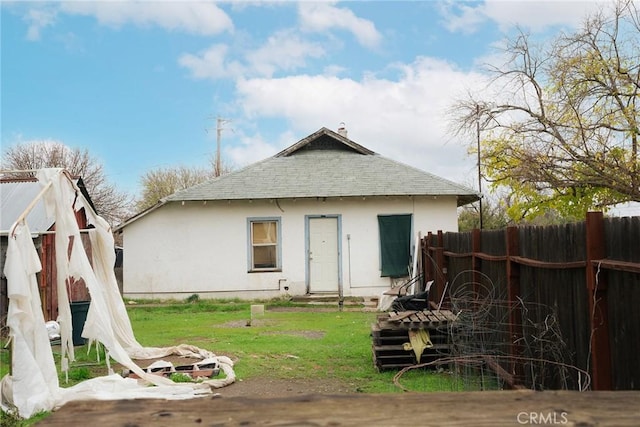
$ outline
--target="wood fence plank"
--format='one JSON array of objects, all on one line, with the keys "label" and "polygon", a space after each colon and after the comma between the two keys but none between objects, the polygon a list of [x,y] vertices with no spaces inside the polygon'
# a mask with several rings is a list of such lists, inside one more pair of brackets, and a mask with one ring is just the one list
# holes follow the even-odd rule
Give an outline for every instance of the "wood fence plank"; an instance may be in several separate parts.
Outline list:
[{"label": "wood fence plank", "polygon": [[[602,213],[589,213],[585,222],[550,226],[520,226],[510,233],[519,237],[519,244],[509,243],[508,230],[474,230],[470,232],[439,234],[437,239],[429,232],[430,238],[423,241],[423,253],[431,255],[428,281],[440,276],[458,280],[476,295],[492,286],[498,298],[507,297],[510,311],[520,304],[525,311],[527,304],[545,307],[554,312],[559,324],[562,345],[566,345],[567,355],[565,361],[579,369],[589,370],[593,377],[592,386],[598,389],[609,389],[615,382],[635,389],[640,382],[639,371],[622,362],[625,354],[637,354],[637,344],[640,340],[640,323],[627,313],[635,313],[630,295],[636,295],[636,291],[627,289],[639,282],[640,260],[640,217],[603,219]],[[505,313],[509,324],[503,324],[501,339],[520,343],[519,334],[524,330],[523,320],[517,312]],[[457,283],[448,283],[449,288],[441,306],[451,308],[450,290],[455,289]],[[441,294],[437,287],[430,297],[431,307],[440,305]],[[610,325],[609,310],[626,314],[627,322],[618,315],[615,324]],[[527,311],[528,323],[541,321],[533,311]],[[612,301],[610,288],[616,286],[616,301]],[[513,345],[511,354],[521,353]]]},{"label": "wood fence plank", "polygon": [[[636,426],[640,417],[640,391],[616,392],[592,392],[552,391],[535,392],[530,390],[451,393],[447,392],[389,394],[297,395],[282,395],[271,398],[239,397],[224,397],[225,388],[219,390],[222,397],[172,401],[148,399],[108,401],[79,401],[69,403],[39,422],[38,426],[56,426],[65,427],[73,425],[150,426],[181,427],[187,425],[219,426],[274,425],[397,426],[503,426],[541,424],[608,426]],[[540,423],[541,416],[548,421]]]}]

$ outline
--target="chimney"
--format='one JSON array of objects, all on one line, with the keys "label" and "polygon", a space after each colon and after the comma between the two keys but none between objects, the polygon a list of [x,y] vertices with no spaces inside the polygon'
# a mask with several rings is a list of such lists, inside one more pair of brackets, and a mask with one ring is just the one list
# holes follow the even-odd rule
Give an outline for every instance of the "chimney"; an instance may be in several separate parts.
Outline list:
[{"label": "chimney", "polygon": [[339,126],[337,131],[339,135],[344,136],[342,137],[347,138],[347,130],[344,122],[340,122]]}]

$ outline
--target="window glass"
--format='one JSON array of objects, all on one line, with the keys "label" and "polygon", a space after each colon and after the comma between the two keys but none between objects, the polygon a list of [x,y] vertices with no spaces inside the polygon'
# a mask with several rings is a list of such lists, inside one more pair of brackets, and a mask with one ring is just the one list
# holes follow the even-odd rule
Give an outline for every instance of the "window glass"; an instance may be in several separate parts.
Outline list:
[{"label": "window glass", "polygon": [[254,268],[258,269],[263,268],[277,268],[277,263],[276,248],[274,244],[274,246],[254,246],[253,250],[253,254]]},{"label": "window glass", "polygon": [[277,223],[274,221],[270,221],[268,222],[252,222],[253,234],[253,244],[277,244]]},{"label": "window glass", "polygon": [[279,268],[279,252],[278,248],[279,232],[279,220],[275,219],[264,220],[258,219],[253,219],[249,221],[250,227],[250,257],[251,255],[249,270],[271,270]]}]

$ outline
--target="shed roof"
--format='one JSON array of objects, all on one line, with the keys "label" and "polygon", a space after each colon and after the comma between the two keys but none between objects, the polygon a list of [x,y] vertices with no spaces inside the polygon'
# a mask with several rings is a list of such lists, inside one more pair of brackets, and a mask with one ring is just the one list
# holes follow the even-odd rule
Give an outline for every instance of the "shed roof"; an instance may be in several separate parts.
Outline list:
[{"label": "shed roof", "polygon": [[384,157],[325,127],[292,145],[274,156],[231,173],[177,192],[165,199],[168,201],[225,200],[268,199],[326,197],[382,196],[456,196],[460,206],[478,199],[478,192],[421,170]]},{"label": "shed roof", "polygon": [[[42,187],[35,178],[33,179],[13,179],[9,180],[5,179],[0,180],[0,197],[1,201],[0,208],[0,232],[7,232],[16,220],[39,193]],[[38,203],[27,216],[27,221],[31,232],[36,233],[48,230],[54,224],[54,220],[47,217],[47,214],[43,203]]]},{"label": "shed roof", "polygon": [[[2,177],[0,180],[0,234],[7,233],[17,219],[42,190],[42,186],[35,177],[17,178],[10,178]],[[38,201],[26,218],[30,231],[35,234],[49,230],[54,223],[53,219],[48,217],[43,201]],[[82,193],[93,209],[95,209],[81,178],[77,178],[75,182]]]}]

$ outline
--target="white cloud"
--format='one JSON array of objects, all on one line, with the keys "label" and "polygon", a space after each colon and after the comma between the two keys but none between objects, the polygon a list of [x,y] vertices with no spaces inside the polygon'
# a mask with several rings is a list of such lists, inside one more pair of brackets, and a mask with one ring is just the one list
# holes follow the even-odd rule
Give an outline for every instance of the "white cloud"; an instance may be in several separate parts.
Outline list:
[{"label": "white cloud", "polygon": [[238,62],[226,62],[228,47],[222,44],[211,45],[211,47],[197,55],[188,53],[181,55],[177,61],[180,65],[190,70],[193,77],[201,79],[209,78],[213,79],[231,77],[239,75],[243,73],[243,68]]},{"label": "white cloud", "polygon": [[[240,144],[231,147],[225,150],[225,156],[232,161],[230,162],[237,166],[244,166],[264,159],[272,156],[279,151],[280,143],[267,142],[262,135],[260,133],[253,135],[239,135]],[[279,141],[283,140],[287,141],[287,144],[291,144],[294,139],[293,135],[289,130],[278,138]]]},{"label": "white cloud", "polygon": [[322,2],[300,2],[298,10],[299,16],[301,21],[300,26],[303,31],[322,32],[328,31],[334,28],[342,29],[351,32],[356,38],[360,44],[369,48],[374,48],[378,46],[382,37],[375,27],[374,23],[368,20],[358,17],[349,9],[336,7],[330,3]]},{"label": "white cloud", "polygon": [[[327,3],[312,3],[302,2],[299,6],[300,23],[297,29],[282,29],[273,33],[262,45],[254,49],[243,48],[239,42],[233,49],[217,44],[199,53],[183,53],[177,63],[191,71],[192,77],[216,79],[229,77],[233,78],[248,77],[270,77],[279,72],[291,72],[307,66],[307,61],[311,58],[320,58],[326,56],[326,49],[319,43],[308,40],[301,35],[300,31],[325,32],[333,28],[339,28],[352,32],[361,44],[371,47],[377,46],[380,41],[380,36],[372,22],[356,17],[350,10],[336,7]],[[340,71],[336,67],[327,69],[334,74]]]},{"label": "white cloud", "polygon": [[502,32],[517,26],[536,32],[540,32],[554,25],[563,25],[574,27],[580,25],[586,15],[602,7],[606,2],[602,0],[580,1],[575,0],[569,1],[530,0],[526,1],[520,0],[489,0],[471,6],[460,2],[450,1],[439,5],[440,12],[445,20],[444,27],[453,32],[459,31],[466,33],[471,33],[477,31],[478,27],[487,21],[495,21]]},{"label": "white cloud", "polygon": [[178,58],[178,63],[191,71],[193,77],[214,79],[223,78],[238,78],[250,76],[261,76],[270,77],[278,71],[291,71],[305,66],[308,57],[322,57],[326,52],[320,45],[304,40],[297,34],[291,30],[282,30],[269,37],[264,44],[255,50],[237,51],[233,55],[237,60],[230,59],[231,53],[227,45],[217,44],[198,54],[185,53]]},{"label": "white cloud", "polygon": [[61,3],[60,10],[70,14],[92,16],[96,18],[100,24],[109,26],[118,27],[128,24],[143,26],[158,26],[169,30],[182,31],[195,34],[206,35],[211,35],[233,30],[233,23],[227,14],[214,3],[206,2],[183,2],[177,1],[167,2],[161,1],[157,2],[143,1],[73,1]]},{"label": "white cloud", "polygon": [[343,73],[347,72],[349,70],[345,67],[340,65],[335,64],[331,64],[326,66],[323,70],[323,74],[326,75],[336,76]]},{"label": "white cloud", "polygon": [[38,7],[29,9],[23,18],[28,24],[28,26],[26,38],[31,41],[35,41],[40,40],[41,32],[44,28],[54,24],[56,17],[56,12],[53,8],[44,6],[46,7]]},{"label": "white cloud", "polygon": [[445,21],[444,24],[445,28],[452,32],[461,32],[467,34],[475,32],[481,24],[487,20],[487,16],[484,12],[484,5],[475,6],[471,6],[464,4],[459,4],[448,2],[444,3],[439,3],[438,8]]},{"label": "white cloud", "polygon": [[[352,79],[318,75],[301,75],[275,79],[241,79],[237,82],[238,102],[248,118],[285,118],[299,135],[285,143],[290,144],[323,126],[335,129],[340,122],[346,122],[350,138],[381,154],[459,182],[463,181],[473,167],[474,161],[466,156],[467,141],[454,141],[447,133],[447,120],[446,113],[450,100],[457,95],[462,96],[468,88],[478,84],[482,77],[460,71],[445,61],[422,57],[411,64],[397,64],[402,76],[397,80],[381,79],[368,75],[359,81]],[[273,152],[284,147],[274,147]]]},{"label": "white cloud", "polygon": [[303,40],[297,34],[290,30],[284,30],[276,33],[268,38],[265,44],[259,48],[246,54],[246,59],[255,73],[264,76],[271,76],[278,70],[283,70],[290,71],[305,66],[307,57],[322,57],[326,53],[320,45]]},{"label": "white cloud", "polygon": [[484,13],[504,30],[514,26],[522,26],[535,32],[542,31],[551,26],[558,25],[566,25],[572,27],[578,27],[582,22],[586,15],[593,12],[605,4],[603,1],[550,1],[546,0],[530,1],[498,1],[492,0],[485,2]]}]

